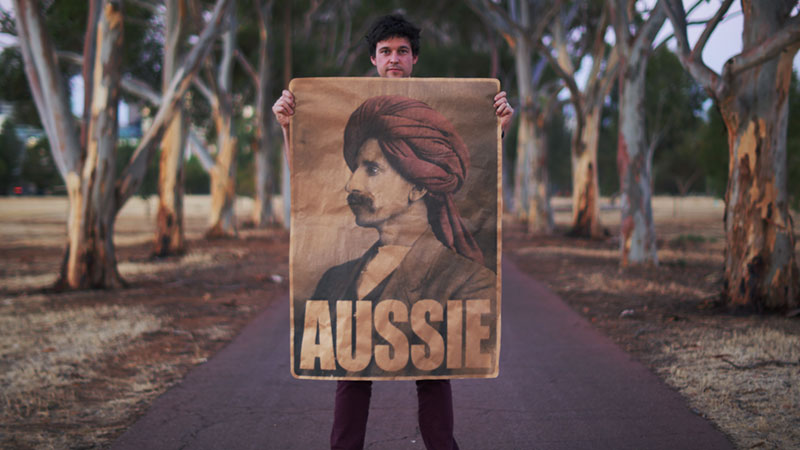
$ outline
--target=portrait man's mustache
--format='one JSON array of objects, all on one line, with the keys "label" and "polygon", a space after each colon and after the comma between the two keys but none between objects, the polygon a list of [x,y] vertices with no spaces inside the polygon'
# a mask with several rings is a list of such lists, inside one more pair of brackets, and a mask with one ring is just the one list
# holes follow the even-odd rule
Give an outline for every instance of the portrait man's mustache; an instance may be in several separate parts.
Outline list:
[{"label": "portrait man's mustache", "polygon": [[365,194],[357,193],[350,193],[347,197],[347,202],[353,212],[357,214],[357,209],[363,208],[370,212],[375,212],[374,201],[371,196]]}]

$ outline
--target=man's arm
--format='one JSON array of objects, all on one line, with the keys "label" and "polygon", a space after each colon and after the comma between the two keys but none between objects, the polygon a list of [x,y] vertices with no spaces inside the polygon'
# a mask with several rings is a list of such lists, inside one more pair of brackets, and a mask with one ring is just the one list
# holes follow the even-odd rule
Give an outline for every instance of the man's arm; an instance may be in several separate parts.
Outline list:
[{"label": "man's arm", "polygon": [[508,102],[506,91],[500,91],[494,98],[494,106],[496,114],[500,121],[502,130],[505,135],[510,125],[514,110]]}]

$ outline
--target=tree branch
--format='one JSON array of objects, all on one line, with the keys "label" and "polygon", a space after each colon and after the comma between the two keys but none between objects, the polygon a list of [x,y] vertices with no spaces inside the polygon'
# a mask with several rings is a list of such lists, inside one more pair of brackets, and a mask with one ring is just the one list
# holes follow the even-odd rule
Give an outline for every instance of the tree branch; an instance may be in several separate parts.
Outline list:
[{"label": "tree branch", "polygon": [[200,79],[197,77],[193,77],[192,82],[193,86],[205,97],[209,104],[213,107],[218,102],[216,98],[216,94]]},{"label": "tree branch", "polygon": [[234,52],[236,60],[243,68],[246,71],[254,85],[255,88],[258,89],[259,79],[258,75],[251,64],[247,60],[239,49],[236,49]]},{"label": "tree branch", "polygon": [[147,102],[152,106],[159,107],[161,103],[162,99],[160,94],[143,81],[134,78],[131,76],[127,75],[122,77],[120,81],[121,88],[126,92],[139,98]]},{"label": "tree branch", "polygon": [[710,36],[727,12],[732,4],[734,0],[724,0],[723,4],[720,7],[712,18],[707,24],[696,44],[690,56],[692,59],[700,57],[701,59],[702,52]]},{"label": "tree branch", "polygon": [[[135,78],[131,74],[126,74],[121,77],[120,82],[121,88],[129,94],[133,95],[147,102],[153,106],[159,107],[161,100],[161,95],[153,89],[145,82]],[[58,51],[57,54],[59,60],[75,65],[80,66],[83,64],[83,56],[77,53],[69,51]]]},{"label": "tree branch", "polygon": [[638,31],[635,38],[634,48],[648,47],[652,47],[653,42],[658,32],[662,27],[667,17],[664,4],[664,0],[659,0],[648,16],[648,18]]},{"label": "tree branch", "polygon": [[197,134],[194,129],[189,128],[187,135],[187,144],[191,152],[197,156],[204,170],[209,174],[215,165],[214,159],[208,150],[204,142]]},{"label": "tree branch", "polygon": [[156,5],[147,1],[141,0],[125,0],[126,2],[148,11],[155,15],[162,15],[163,11],[159,9],[159,5]]},{"label": "tree branch", "polygon": [[628,54],[630,45],[630,24],[628,18],[626,5],[624,5],[624,0],[609,0],[608,5],[610,9],[610,20],[613,25],[615,33],[616,41],[615,45],[624,49],[624,54]]},{"label": "tree branch", "polygon": [[688,42],[686,14],[681,0],[664,0],[667,14],[673,26],[674,35],[678,45],[678,49],[677,53],[680,61],[684,67],[698,83],[699,83],[714,97],[719,98],[721,94],[727,87],[724,82],[717,73],[704,64],[702,58],[698,58],[692,51]]},{"label": "tree branch", "polygon": [[488,0],[467,0],[467,4],[474,12],[487,21],[487,23],[497,30],[509,43],[513,47],[513,40],[512,36],[513,32],[512,22],[507,14],[501,14],[505,12],[501,9],[497,9],[492,7]]},{"label": "tree branch", "polygon": [[57,57],[51,40],[44,27],[44,22],[37,4],[28,1],[14,0],[16,25],[20,47],[24,62],[24,68],[38,113],[49,140],[54,161],[63,179],[67,180],[67,175],[80,169],[81,163],[80,159],[81,151],[79,137],[75,131],[75,123],[68,104],[68,97],[57,62]]},{"label": "tree branch", "polygon": [[101,12],[100,0],[89,0],[89,8],[87,22],[87,28],[84,35],[83,59],[82,64],[82,74],[84,86],[84,96],[83,115],[81,123],[81,129],[80,142],[81,148],[86,148],[89,124],[91,115],[91,109],[94,83],[93,80],[93,71],[95,63],[95,55],[97,43],[97,33]]},{"label": "tree branch", "polygon": [[155,143],[159,142],[166,128],[168,121],[174,113],[179,103],[201,63],[210,49],[211,43],[219,34],[224,16],[222,13],[232,0],[217,0],[212,16],[196,43],[186,57],[183,64],[176,71],[168,88],[164,93],[162,102],[151,126],[144,135],[117,183],[116,207],[121,208],[130,196],[136,192],[143,179]]},{"label": "tree branch", "polygon": [[727,61],[723,69],[723,74],[726,79],[775,57],[782,52],[794,46],[793,52],[797,51],[796,45],[800,40],[800,17],[796,16],[790,19],[781,29],[766,39],[758,45],[750,49],[746,52],[735,56]]}]

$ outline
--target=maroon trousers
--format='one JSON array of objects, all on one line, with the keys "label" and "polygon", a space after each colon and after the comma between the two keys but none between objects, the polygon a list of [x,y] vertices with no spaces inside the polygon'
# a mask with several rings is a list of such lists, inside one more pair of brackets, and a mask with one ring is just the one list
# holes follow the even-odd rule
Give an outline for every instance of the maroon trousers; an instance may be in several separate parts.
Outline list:
[{"label": "maroon trousers", "polygon": [[[427,450],[460,450],[453,436],[453,415],[451,386],[449,380],[419,380],[416,382],[418,399],[418,419],[420,431]],[[331,433],[331,450],[362,450],[364,446],[372,385],[372,381],[339,381],[337,385],[333,425]]]}]

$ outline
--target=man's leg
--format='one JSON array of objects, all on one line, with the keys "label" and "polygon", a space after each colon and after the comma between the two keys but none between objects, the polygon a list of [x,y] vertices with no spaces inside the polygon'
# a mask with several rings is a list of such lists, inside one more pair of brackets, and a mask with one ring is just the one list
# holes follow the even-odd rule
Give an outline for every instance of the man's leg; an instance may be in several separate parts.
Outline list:
[{"label": "man's leg", "polygon": [[362,450],[364,445],[371,393],[372,381],[338,381],[335,400],[334,420],[330,440],[331,450]]},{"label": "man's leg", "polygon": [[458,450],[459,448],[453,436],[454,422],[453,414],[451,385],[449,380],[418,380],[416,384],[418,397],[418,417],[420,430],[427,450]]}]

